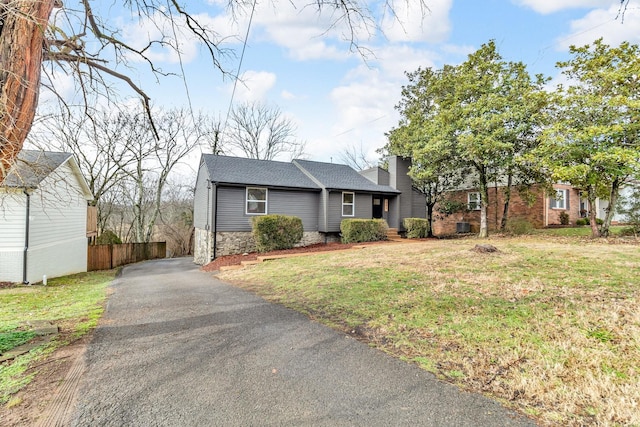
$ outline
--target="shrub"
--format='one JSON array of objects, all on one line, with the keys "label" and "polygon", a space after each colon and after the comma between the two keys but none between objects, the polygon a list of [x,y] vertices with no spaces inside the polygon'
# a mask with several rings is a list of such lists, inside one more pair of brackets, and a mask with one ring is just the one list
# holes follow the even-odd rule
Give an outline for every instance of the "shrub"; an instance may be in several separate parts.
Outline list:
[{"label": "shrub", "polygon": [[104,245],[109,244],[122,244],[122,242],[118,235],[116,235],[113,231],[109,230],[106,230],[98,236],[96,240],[96,244]]},{"label": "shrub", "polygon": [[340,229],[343,243],[353,243],[385,240],[388,227],[386,222],[381,219],[346,219],[341,221]]},{"label": "shrub", "polygon": [[429,220],[422,218],[405,218],[403,221],[404,228],[406,229],[408,239],[409,238],[423,238],[428,236],[429,228]]},{"label": "shrub", "polygon": [[303,229],[302,220],[296,216],[278,215],[266,215],[262,216],[257,216],[252,218],[252,232],[256,243],[257,251],[264,252],[273,250],[293,248],[296,243],[300,242],[303,236]]},{"label": "shrub", "polygon": [[[590,225],[590,221],[589,218],[581,218],[576,221],[576,225],[581,226]],[[600,218],[596,218],[596,224],[598,225],[602,225],[604,222],[604,220]]]},{"label": "shrub", "polygon": [[569,217],[568,213],[563,211],[563,212],[560,213],[560,221],[561,225],[569,225]]},{"label": "shrub", "polygon": [[515,218],[513,219],[509,219],[505,228],[505,233],[512,235],[527,235],[532,233],[534,229],[533,225],[525,219],[519,218]]}]

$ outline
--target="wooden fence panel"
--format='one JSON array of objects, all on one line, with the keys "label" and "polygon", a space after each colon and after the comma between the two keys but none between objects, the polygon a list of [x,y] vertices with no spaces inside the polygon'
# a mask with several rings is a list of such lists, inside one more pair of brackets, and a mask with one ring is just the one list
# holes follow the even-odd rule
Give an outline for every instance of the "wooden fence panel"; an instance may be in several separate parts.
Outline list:
[{"label": "wooden fence panel", "polygon": [[90,271],[115,268],[124,265],[150,259],[164,258],[166,255],[166,242],[152,242],[148,243],[130,243],[114,245],[92,245],[88,246],[88,261],[87,270]]},{"label": "wooden fence panel", "polygon": [[87,270],[91,271],[109,269],[111,269],[111,245],[89,245],[88,248],[88,261]]}]

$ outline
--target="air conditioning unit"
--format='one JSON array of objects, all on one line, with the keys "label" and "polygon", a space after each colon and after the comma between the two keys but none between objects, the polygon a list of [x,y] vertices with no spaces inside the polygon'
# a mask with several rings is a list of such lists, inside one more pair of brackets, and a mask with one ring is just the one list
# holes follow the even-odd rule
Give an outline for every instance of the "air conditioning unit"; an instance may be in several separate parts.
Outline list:
[{"label": "air conditioning unit", "polygon": [[456,225],[456,232],[459,233],[469,233],[470,231],[470,223],[466,222],[457,222]]}]

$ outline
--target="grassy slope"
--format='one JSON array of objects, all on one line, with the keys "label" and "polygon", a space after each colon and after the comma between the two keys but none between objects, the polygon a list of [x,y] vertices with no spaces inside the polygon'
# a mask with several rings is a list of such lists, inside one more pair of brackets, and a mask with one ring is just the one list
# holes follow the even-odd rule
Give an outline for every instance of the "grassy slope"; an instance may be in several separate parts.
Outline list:
[{"label": "grassy slope", "polygon": [[[53,341],[11,361],[0,364],[0,403],[6,403],[13,394],[29,382],[37,372],[29,371],[30,366],[66,343],[65,339],[76,339],[88,332],[95,326],[103,311],[103,303],[106,297],[106,288],[115,276],[115,271],[104,271],[81,274],[49,280],[48,286],[35,286],[0,289],[0,333],[5,337],[4,342],[13,341],[15,345],[20,344],[18,331],[29,331],[28,320],[49,320],[60,326],[66,338]],[[8,343],[3,350],[8,350]]]},{"label": "grassy slope", "polygon": [[585,239],[530,237],[526,238],[490,240],[502,251],[497,254],[480,254],[470,251],[477,240],[429,241],[411,245],[383,245],[352,252],[275,261],[220,275],[222,279],[243,283],[268,299],[281,302],[326,323],[364,337],[389,353],[418,363],[424,368],[465,388],[496,396],[545,422],[567,424],[601,423],[607,425],[640,423],[640,306],[640,251],[637,245],[614,245]]}]

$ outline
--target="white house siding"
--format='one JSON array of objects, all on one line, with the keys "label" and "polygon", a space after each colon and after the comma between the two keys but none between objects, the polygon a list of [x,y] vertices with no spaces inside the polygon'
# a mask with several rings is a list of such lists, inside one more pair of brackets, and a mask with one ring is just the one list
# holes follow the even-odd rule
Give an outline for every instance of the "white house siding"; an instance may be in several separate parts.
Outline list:
[{"label": "white house siding", "polygon": [[25,239],[26,196],[19,190],[12,190],[8,191],[0,189],[0,281],[15,282],[21,282],[23,279],[23,255]]},{"label": "white house siding", "polygon": [[43,275],[50,277],[55,277],[87,271],[87,249],[86,226],[87,202],[78,186],[76,177],[72,173],[68,164],[63,164],[52,174],[40,183],[39,188],[32,193],[31,198],[29,244],[27,266],[27,280],[31,283],[42,281]]}]

